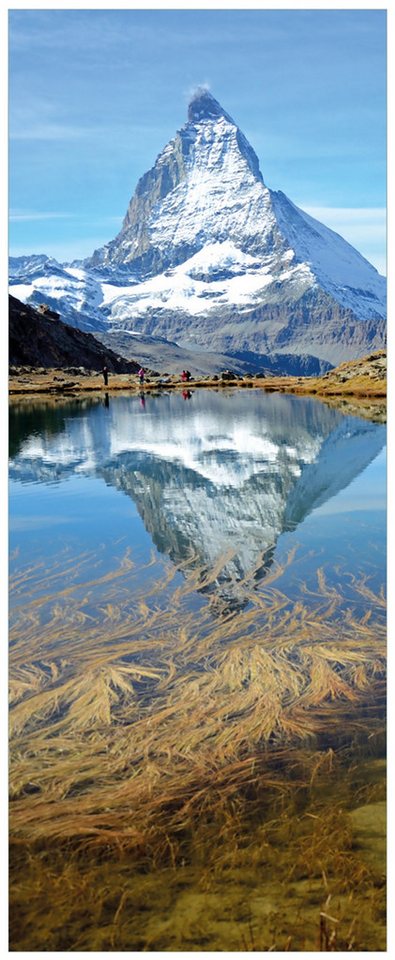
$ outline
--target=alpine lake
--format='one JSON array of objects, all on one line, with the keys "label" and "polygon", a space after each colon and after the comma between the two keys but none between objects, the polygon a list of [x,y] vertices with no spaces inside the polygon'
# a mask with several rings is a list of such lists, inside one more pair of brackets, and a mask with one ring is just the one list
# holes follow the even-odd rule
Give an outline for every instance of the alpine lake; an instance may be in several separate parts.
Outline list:
[{"label": "alpine lake", "polygon": [[10,410],[10,627],[11,949],[18,951],[385,951],[385,555],[386,509],[385,425],[329,407],[318,399],[252,390],[204,389],[168,392],[12,402]]}]

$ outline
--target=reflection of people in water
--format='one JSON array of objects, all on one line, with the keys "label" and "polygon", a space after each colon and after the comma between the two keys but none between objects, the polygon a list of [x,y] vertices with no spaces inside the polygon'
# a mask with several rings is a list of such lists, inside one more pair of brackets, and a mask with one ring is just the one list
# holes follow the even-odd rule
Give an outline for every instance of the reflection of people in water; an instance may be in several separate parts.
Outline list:
[{"label": "reflection of people in water", "polygon": [[104,398],[104,406],[107,408],[109,408],[109,395],[106,391]]},{"label": "reflection of people in water", "polygon": [[185,390],[185,388],[182,392],[182,397],[183,395],[184,400],[190,399],[192,396],[192,394],[190,390]]},{"label": "reflection of people in water", "polygon": [[145,408],[145,402],[146,404],[145,396],[144,392],[139,393],[140,405],[144,410]]}]

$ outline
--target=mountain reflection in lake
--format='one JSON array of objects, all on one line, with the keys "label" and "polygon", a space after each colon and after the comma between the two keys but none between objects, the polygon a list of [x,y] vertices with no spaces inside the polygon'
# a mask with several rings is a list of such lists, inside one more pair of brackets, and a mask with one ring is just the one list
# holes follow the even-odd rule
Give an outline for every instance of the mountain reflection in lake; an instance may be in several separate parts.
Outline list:
[{"label": "mountain reflection in lake", "polygon": [[[135,397],[111,399],[108,405],[91,401],[55,406],[14,407],[11,412],[11,477],[18,492],[10,524],[17,544],[34,529],[42,551],[51,550],[57,526],[61,524],[61,538],[84,544],[100,534],[103,540],[122,534],[133,546],[148,549],[147,532],[159,553],[168,554],[176,566],[193,557],[204,578],[224,556],[211,587],[228,604],[236,606],[244,602],[239,583],[249,574],[261,581],[275,558],[279,539],[284,550],[296,540],[282,535],[295,530],[315,510],[315,522],[297,533],[308,550],[328,548],[331,562],[361,546],[361,538],[373,537],[378,516],[384,518],[384,464],[370,476],[366,468],[377,458],[385,443],[385,427],[343,414],[311,399],[244,391],[226,395],[200,390],[186,404],[180,395],[147,396],[144,408]],[[109,488],[126,493],[136,507],[143,524],[118,501],[116,512]],[[363,474],[363,483],[346,499],[338,496]],[[353,526],[352,519],[358,505],[365,522]],[[333,500],[330,523],[324,506]],[[48,509],[43,508],[37,485],[41,487]],[[71,495],[69,479],[79,480]],[[92,487],[91,477],[106,482]],[[52,519],[48,530],[48,511]],[[23,524],[20,514],[29,519]]]},{"label": "mountain reflection in lake", "polygon": [[182,394],[95,400],[25,403],[11,406],[10,511],[10,637],[11,945],[21,951],[246,951],[381,950],[385,948],[385,756],[384,733],[385,661],[385,427],[337,412],[317,401],[251,391],[218,393],[201,390],[184,400]]}]

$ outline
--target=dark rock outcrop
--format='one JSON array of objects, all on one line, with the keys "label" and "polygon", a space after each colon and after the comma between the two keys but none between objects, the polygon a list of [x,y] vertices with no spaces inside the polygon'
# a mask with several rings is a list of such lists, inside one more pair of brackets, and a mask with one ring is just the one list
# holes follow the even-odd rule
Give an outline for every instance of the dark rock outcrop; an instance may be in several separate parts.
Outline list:
[{"label": "dark rock outcrop", "polygon": [[74,365],[92,370],[101,370],[105,364],[109,371],[116,373],[136,372],[139,368],[139,363],[118,356],[110,349],[104,347],[93,335],[74,328],[56,318],[55,322],[51,311],[40,312],[10,295],[9,300],[9,366],[28,365],[48,368],[55,367],[62,368]]}]

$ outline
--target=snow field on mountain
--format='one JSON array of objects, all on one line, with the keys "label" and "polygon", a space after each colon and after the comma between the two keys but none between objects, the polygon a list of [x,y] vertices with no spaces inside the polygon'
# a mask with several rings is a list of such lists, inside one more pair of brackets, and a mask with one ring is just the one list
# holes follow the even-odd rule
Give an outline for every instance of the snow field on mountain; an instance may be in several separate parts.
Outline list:
[{"label": "snow field on mountain", "polygon": [[293,204],[284,194],[272,192],[271,197],[280,231],[293,248],[297,259],[310,265],[320,284],[344,306],[357,311],[361,309],[361,301],[381,316],[386,317],[386,283],[374,267],[356,250],[339,235]]},{"label": "snow field on mountain", "polygon": [[227,269],[240,272],[246,269],[260,266],[260,259],[242,251],[230,239],[220,242],[207,243],[200,250],[186,261],[179,269],[183,270],[191,276],[196,272],[209,272],[213,270],[222,269]]},{"label": "snow field on mountain", "polygon": [[67,298],[72,304],[74,309],[81,310],[88,299],[89,305],[99,307],[102,301],[101,284],[94,279],[83,269],[77,270],[68,267],[64,277],[47,275],[36,279],[29,284],[12,284],[10,290],[13,295],[23,301],[27,301],[37,290],[44,298],[57,299]]},{"label": "snow field on mountain", "polygon": [[[163,309],[177,311],[195,316],[208,314],[224,306],[249,306],[255,298],[257,301],[264,288],[270,285],[274,279],[271,274],[247,274],[224,281],[215,281],[209,282],[193,280],[181,273],[176,273],[170,278],[162,275],[133,288],[124,288],[121,293],[119,288],[112,288],[107,285],[102,285],[105,292],[103,301],[107,306],[111,304],[111,319],[116,320],[131,317],[131,310],[134,316],[142,316],[147,310]],[[293,272],[296,277],[299,272],[296,268]],[[290,276],[289,270],[286,277]]]},{"label": "snow field on mountain", "polygon": [[[314,283],[314,277],[306,264],[292,264],[293,250],[286,251],[275,267],[272,257],[267,257],[263,265],[261,259],[245,253],[229,241],[208,244],[186,261],[172,270],[156,276],[142,283],[121,287],[106,283],[102,285],[103,299],[101,305],[111,309],[111,317],[118,320],[130,315],[130,310],[139,317],[148,310],[164,308],[196,315],[205,315],[219,307],[232,305],[247,306],[259,299],[264,290],[275,280],[279,282],[290,280],[302,282],[304,289]],[[211,273],[216,274],[222,271],[235,274],[222,279],[209,279]],[[206,275],[208,279],[196,279],[201,274]]]},{"label": "snow field on mountain", "polygon": [[14,284],[10,286],[10,293],[22,302],[27,303],[37,287],[32,283],[30,284]]},{"label": "snow field on mountain", "polygon": [[[165,248],[168,244],[175,246],[193,242],[197,236],[209,243],[216,240],[239,235],[245,244],[258,237],[260,242],[274,228],[275,220],[271,207],[269,190],[253,174],[237,143],[237,128],[221,117],[218,121],[197,124],[194,148],[187,162],[187,176],[153,208],[149,224],[150,241],[154,247]],[[161,159],[168,156],[165,152]]]}]

